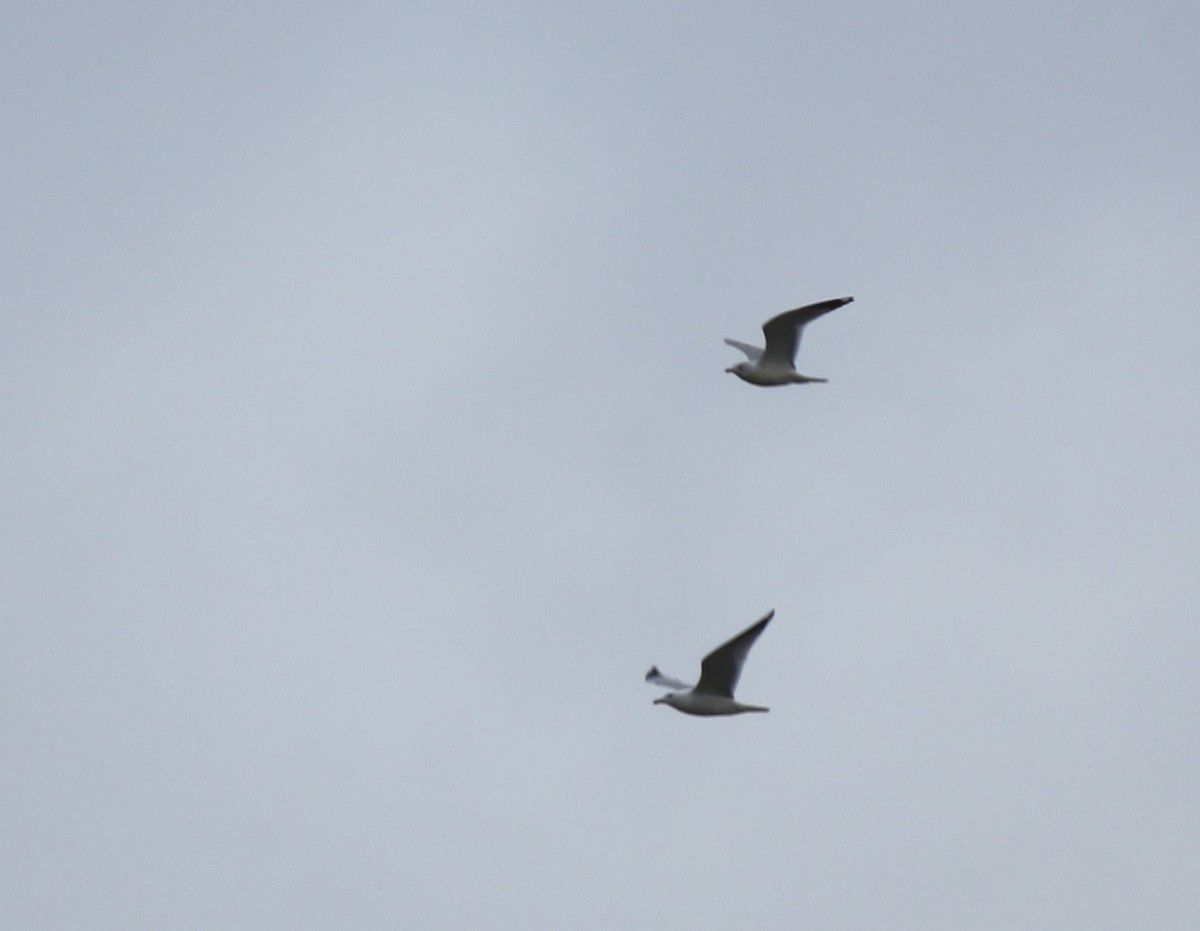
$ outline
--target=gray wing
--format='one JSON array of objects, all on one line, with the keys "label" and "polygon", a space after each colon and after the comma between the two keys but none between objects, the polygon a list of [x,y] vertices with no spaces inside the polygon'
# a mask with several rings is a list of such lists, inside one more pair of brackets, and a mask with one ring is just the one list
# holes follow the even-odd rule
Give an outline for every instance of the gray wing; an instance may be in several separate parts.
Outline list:
[{"label": "gray wing", "polygon": [[700,680],[694,691],[732,698],[745,660],[751,647],[773,617],[775,611],[771,610],[762,618],[746,630],[711,652],[703,660]]},{"label": "gray wing", "polygon": [[738,349],[746,355],[752,363],[757,363],[763,354],[763,349],[735,340],[726,338],[724,342],[729,345]]},{"label": "gray wing", "polygon": [[687,690],[692,688],[692,686],[670,677],[666,676],[659,671],[655,665],[646,673],[645,681],[666,688],[678,690]]},{"label": "gray wing", "polygon": [[852,301],[854,297],[842,297],[800,307],[780,314],[763,324],[763,330],[766,341],[764,359],[776,363],[793,365],[804,325]]}]

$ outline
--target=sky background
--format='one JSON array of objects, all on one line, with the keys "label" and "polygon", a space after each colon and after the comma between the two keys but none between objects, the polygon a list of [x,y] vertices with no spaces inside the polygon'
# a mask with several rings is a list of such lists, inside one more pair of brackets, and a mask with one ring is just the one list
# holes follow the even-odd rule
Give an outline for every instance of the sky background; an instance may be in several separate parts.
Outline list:
[{"label": "sky background", "polygon": [[[534,3],[22,3],[7,9],[0,45],[0,230],[0,924],[22,929],[956,929],[1176,929],[1200,926],[1200,262],[1200,8],[1193,2]],[[773,607],[778,614],[751,654],[737,695],[771,714],[703,720],[653,706],[646,668],[694,679],[702,655]],[[760,390],[722,372],[775,312],[842,294],[857,300],[807,328],[799,368],[830,384]]]}]

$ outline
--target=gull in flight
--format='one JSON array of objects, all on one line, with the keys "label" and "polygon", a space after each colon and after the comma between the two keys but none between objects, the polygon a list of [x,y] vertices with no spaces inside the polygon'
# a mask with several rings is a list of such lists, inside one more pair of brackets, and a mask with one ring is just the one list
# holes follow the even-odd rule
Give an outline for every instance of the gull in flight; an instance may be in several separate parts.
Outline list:
[{"label": "gull in flight", "polygon": [[738,703],[733,696],[745,660],[752,646],[775,614],[772,609],[761,619],[738,635],[709,653],[702,661],[700,682],[693,687],[660,673],[654,665],[645,676],[646,681],[675,690],[654,700],[654,704],[666,704],[684,713],[703,716],[730,715],[748,712],[768,712],[767,707]]},{"label": "gull in flight", "polygon": [[849,296],[816,303],[781,313],[764,323],[765,348],[761,349],[732,339],[725,339],[725,343],[738,349],[747,355],[749,361],[738,363],[725,369],[749,383],[761,386],[775,386],[793,383],[826,382],[826,378],[803,375],[797,372],[794,362],[804,326],[819,317],[852,301]]}]

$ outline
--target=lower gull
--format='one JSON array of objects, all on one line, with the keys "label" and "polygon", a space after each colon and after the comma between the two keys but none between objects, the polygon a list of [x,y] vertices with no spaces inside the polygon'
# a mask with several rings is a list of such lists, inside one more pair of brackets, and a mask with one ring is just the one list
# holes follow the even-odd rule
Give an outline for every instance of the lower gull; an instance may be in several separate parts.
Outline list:
[{"label": "lower gull", "polygon": [[762,325],[766,345],[763,349],[731,339],[724,340],[727,344],[744,352],[749,361],[738,363],[726,369],[748,383],[760,386],[772,386],[826,382],[827,378],[800,374],[795,367],[795,359],[803,331],[807,324],[832,311],[853,301],[853,297],[848,296],[824,301],[794,309],[775,316]]},{"label": "lower gull", "polygon": [[773,609],[752,626],[708,654],[702,661],[700,681],[693,687],[664,675],[654,665],[645,676],[647,682],[675,690],[654,700],[654,704],[666,704],[684,713],[702,716],[733,715],[748,712],[768,712],[766,707],[740,703],[734,699],[734,692],[746,658],[755,641],[773,617]]}]

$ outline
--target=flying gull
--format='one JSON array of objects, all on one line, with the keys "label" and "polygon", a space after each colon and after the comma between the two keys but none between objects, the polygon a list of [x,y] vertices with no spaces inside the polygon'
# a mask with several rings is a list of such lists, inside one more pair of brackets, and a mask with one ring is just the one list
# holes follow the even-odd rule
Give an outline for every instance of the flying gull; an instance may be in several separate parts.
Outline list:
[{"label": "flying gull", "polygon": [[656,665],[644,676],[647,682],[676,690],[654,700],[654,704],[666,704],[684,713],[703,716],[730,715],[748,712],[767,712],[767,707],[738,703],[733,696],[743,665],[750,649],[775,614],[773,609],[752,626],[708,654],[702,661],[700,682],[693,687],[660,673]]},{"label": "flying gull", "polygon": [[738,363],[726,369],[749,383],[761,386],[775,386],[793,383],[826,382],[827,378],[802,375],[796,371],[794,362],[804,326],[819,317],[852,301],[854,297],[843,297],[812,304],[782,313],[764,323],[765,349],[760,348],[731,339],[725,339],[725,343],[738,349],[747,355],[749,361]]}]

